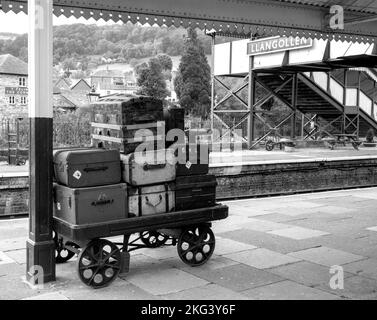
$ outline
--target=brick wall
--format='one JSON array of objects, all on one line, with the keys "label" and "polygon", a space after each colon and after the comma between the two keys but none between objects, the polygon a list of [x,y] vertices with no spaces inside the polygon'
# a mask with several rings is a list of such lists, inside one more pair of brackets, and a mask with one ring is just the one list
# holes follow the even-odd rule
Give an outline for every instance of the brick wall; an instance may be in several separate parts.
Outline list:
[{"label": "brick wall", "polygon": [[371,186],[377,186],[377,159],[370,159],[368,160],[356,160],[340,161],[299,163],[283,164],[247,165],[242,167],[236,174],[228,173],[226,168],[211,168],[211,173],[217,176],[218,182],[217,196],[222,199],[231,198],[238,198],[256,196],[264,196],[282,194],[288,194],[300,192],[307,192]]},{"label": "brick wall", "polygon": [[28,177],[14,177],[10,178],[4,177],[0,177],[0,216],[9,216],[23,214],[27,214],[28,212],[29,201],[28,186]]}]

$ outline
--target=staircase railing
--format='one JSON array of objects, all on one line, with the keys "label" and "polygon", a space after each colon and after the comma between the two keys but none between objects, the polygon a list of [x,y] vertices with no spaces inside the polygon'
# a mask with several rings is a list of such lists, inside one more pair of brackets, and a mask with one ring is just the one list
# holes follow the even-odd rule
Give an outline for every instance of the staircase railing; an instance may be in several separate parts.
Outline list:
[{"label": "staircase railing", "polygon": [[313,72],[309,73],[305,73],[305,75],[315,82],[320,87],[327,92],[340,103],[347,107],[358,107],[373,119],[377,120],[377,102],[375,98],[372,98],[359,87],[346,87],[340,82],[335,78],[328,73],[324,72]]}]

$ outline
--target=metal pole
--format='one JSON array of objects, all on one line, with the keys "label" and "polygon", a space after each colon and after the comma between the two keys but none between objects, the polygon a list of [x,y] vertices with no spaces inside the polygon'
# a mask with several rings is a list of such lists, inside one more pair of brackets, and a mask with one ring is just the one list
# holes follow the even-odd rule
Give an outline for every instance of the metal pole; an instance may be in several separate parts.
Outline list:
[{"label": "metal pole", "polygon": [[291,138],[294,139],[296,138],[296,127],[297,107],[297,97],[298,81],[298,77],[296,72],[293,76],[292,87],[292,101],[293,115],[291,121]]},{"label": "metal pole", "polygon": [[212,53],[211,60],[211,137],[212,145],[214,142],[214,122],[215,102],[215,75],[214,71],[215,63],[215,52],[216,36],[216,32],[209,32],[208,35],[211,36],[211,49]]},{"label": "metal pole", "polygon": [[254,110],[256,90],[256,86],[255,75],[253,69],[253,57],[250,57],[249,68],[249,96],[248,100],[249,106],[249,110],[248,131],[248,146],[250,150],[253,146],[253,142],[255,138],[255,117]]},{"label": "metal pole", "polygon": [[32,285],[55,281],[55,246],[52,236],[52,223],[53,213],[52,200],[53,196],[52,191],[52,142],[53,131],[52,86],[53,44],[53,21],[52,17],[53,7],[53,0],[28,0],[29,33],[29,129],[30,189],[30,199],[29,238],[27,242],[27,263],[26,278]]}]

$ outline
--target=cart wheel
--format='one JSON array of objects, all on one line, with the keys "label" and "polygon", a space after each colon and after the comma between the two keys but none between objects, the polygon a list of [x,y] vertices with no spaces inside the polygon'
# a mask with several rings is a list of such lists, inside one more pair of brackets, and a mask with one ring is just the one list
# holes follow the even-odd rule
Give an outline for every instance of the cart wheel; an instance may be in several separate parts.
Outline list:
[{"label": "cart wheel", "polygon": [[[56,232],[53,232],[53,239],[55,243],[55,262],[58,264],[62,264],[67,262],[75,256],[75,254],[64,247],[61,241],[59,241],[58,236]],[[66,243],[72,247],[79,248],[79,246],[73,243],[69,242]]]},{"label": "cart wheel", "polygon": [[274,142],[270,140],[271,141],[267,141],[266,144],[266,150],[269,151],[273,151],[274,147]]},{"label": "cart wheel", "polygon": [[188,265],[195,267],[196,266],[200,266],[206,263],[211,257],[214,251],[215,247],[215,237],[211,229],[207,226],[200,226],[198,227],[190,228],[183,231],[178,240],[177,248],[178,254],[181,260]]},{"label": "cart wheel", "polygon": [[80,253],[78,261],[78,273],[81,280],[84,284],[93,288],[102,288],[107,286],[116,279],[119,274],[121,267],[121,253],[118,247],[110,241],[100,239],[91,241],[84,250]]},{"label": "cart wheel", "polygon": [[156,231],[146,231],[140,233],[140,238],[143,243],[149,248],[157,248],[162,246],[168,241],[169,237],[160,233]]}]

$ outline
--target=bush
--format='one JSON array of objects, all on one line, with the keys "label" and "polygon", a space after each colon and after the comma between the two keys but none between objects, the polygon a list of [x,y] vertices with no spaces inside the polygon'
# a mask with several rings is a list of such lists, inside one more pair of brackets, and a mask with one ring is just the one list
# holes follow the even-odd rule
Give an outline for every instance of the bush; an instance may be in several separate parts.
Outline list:
[{"label": "bush", "polygon": [[371,129],[373,128],[369,129],[366,136],[366,140],[368,143],[372,143],[374,142],[374,138],[375,134],[373,129]]}]

